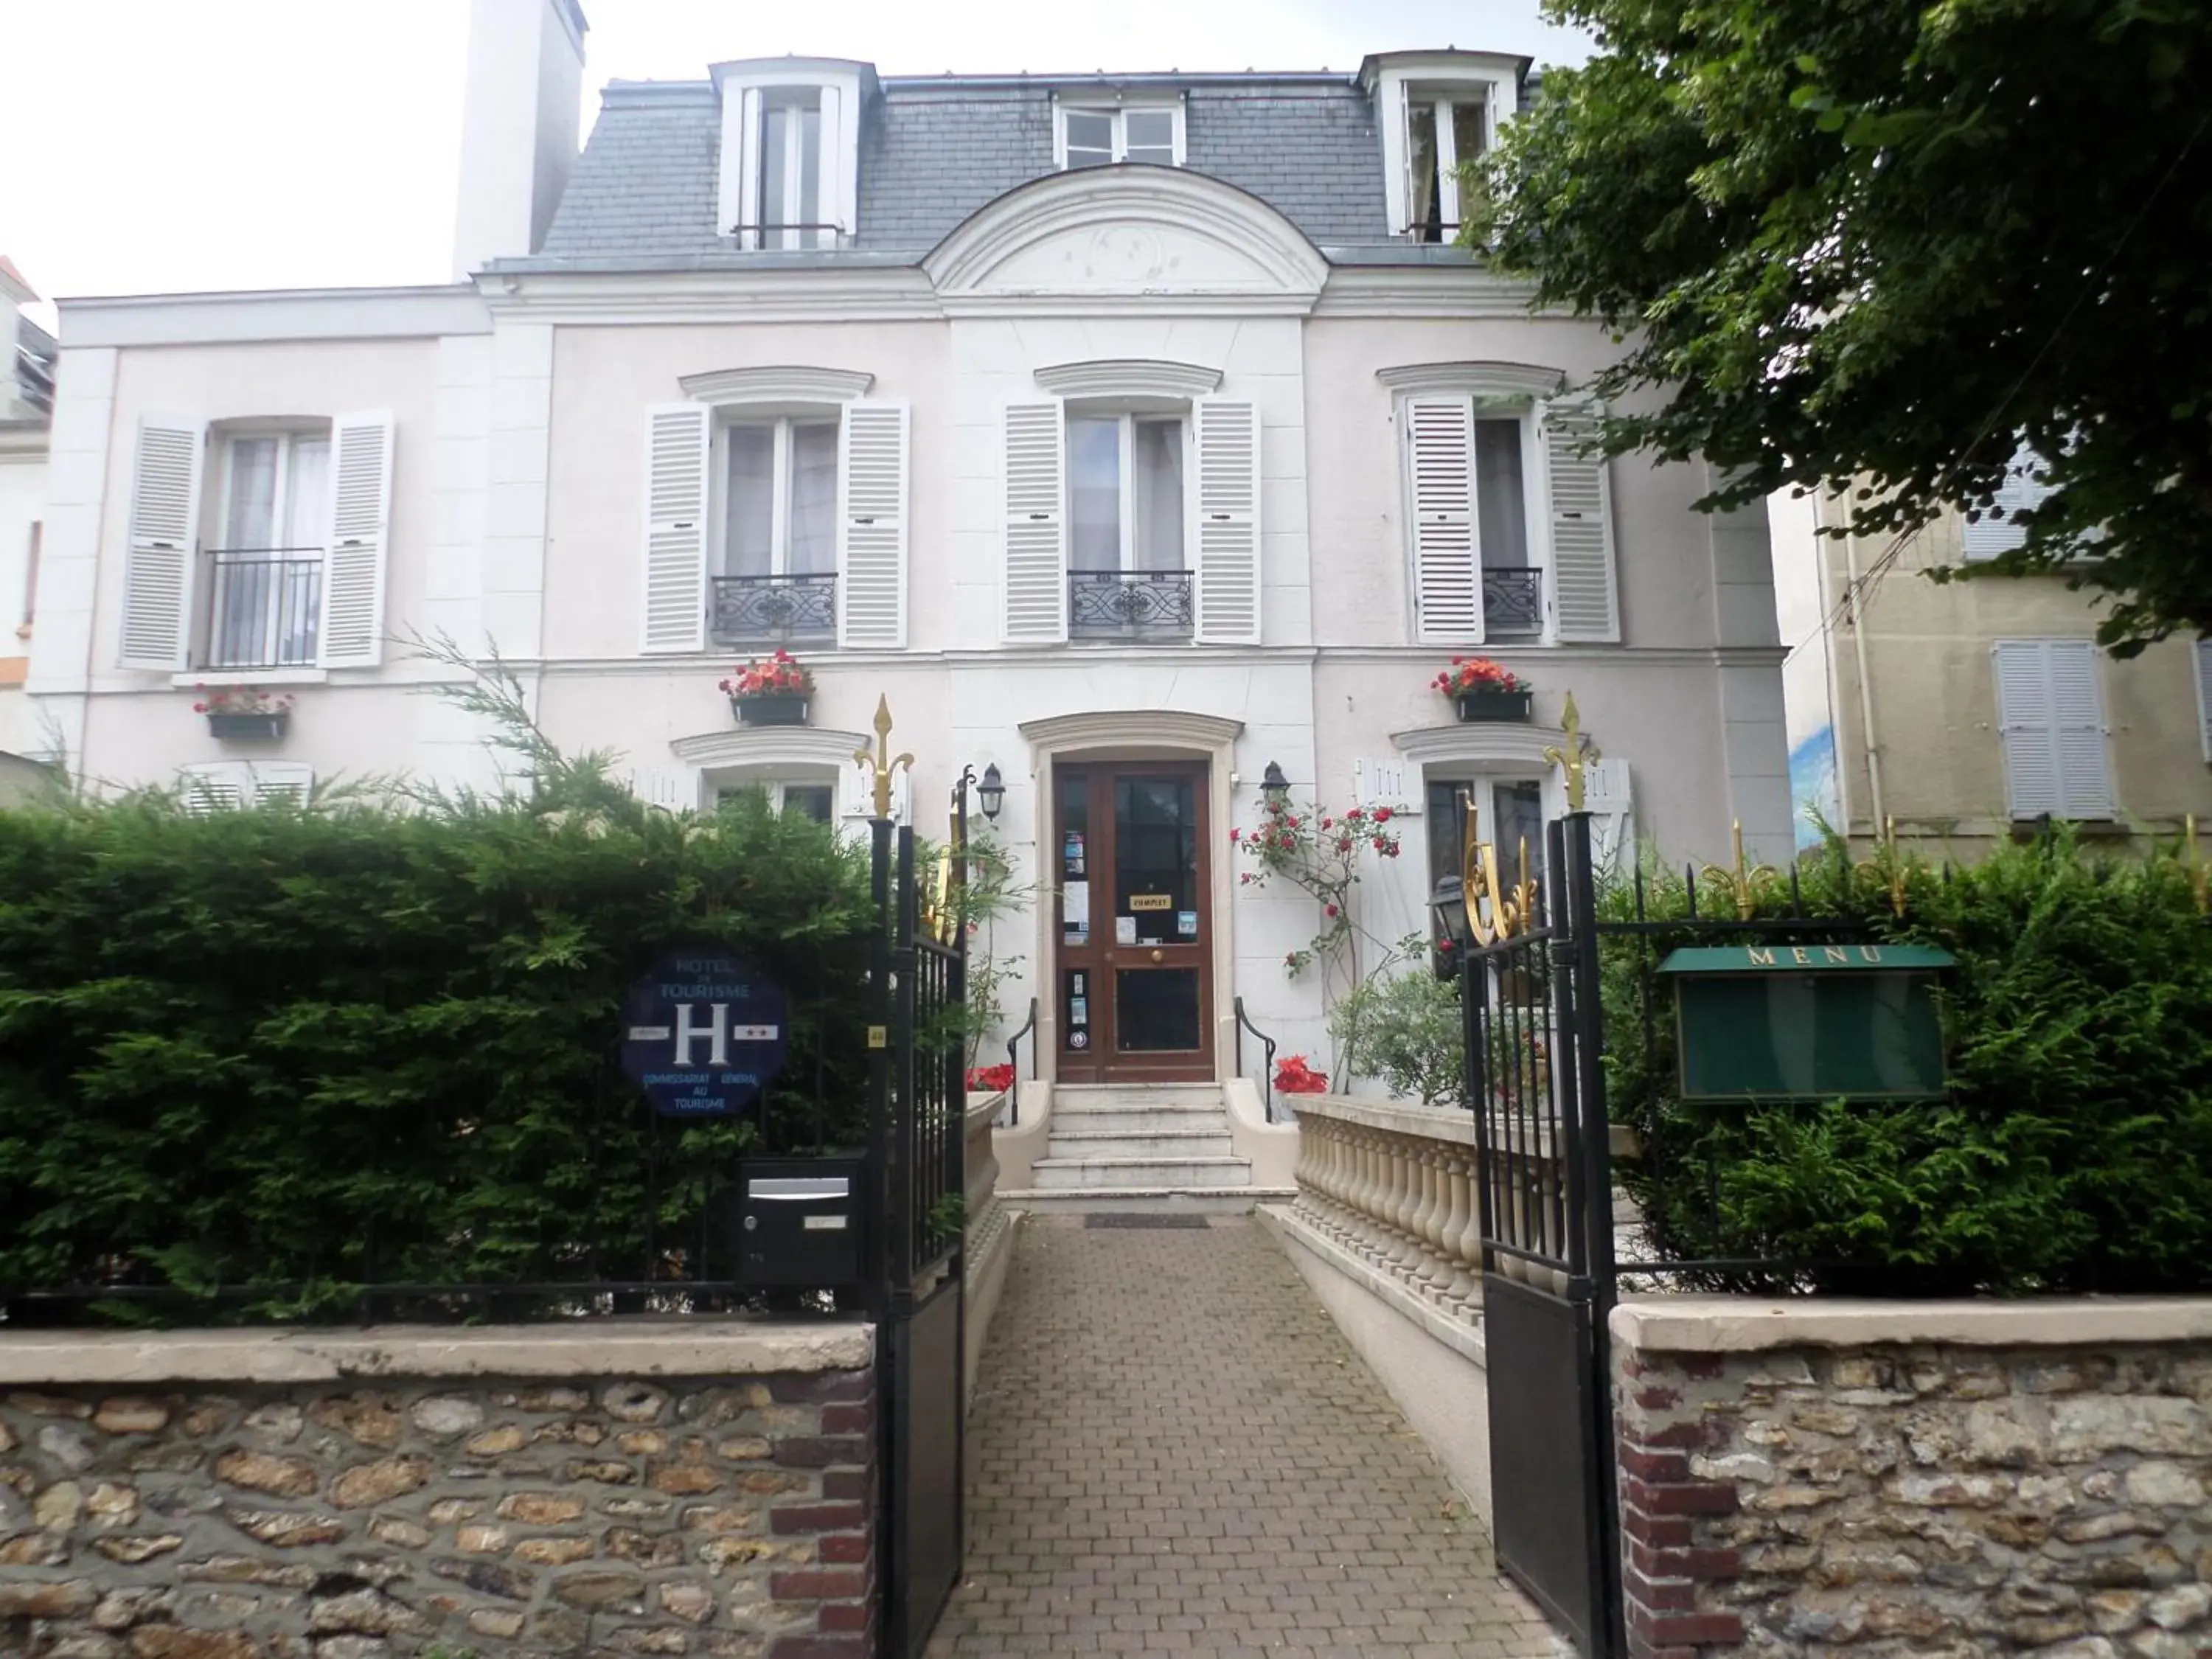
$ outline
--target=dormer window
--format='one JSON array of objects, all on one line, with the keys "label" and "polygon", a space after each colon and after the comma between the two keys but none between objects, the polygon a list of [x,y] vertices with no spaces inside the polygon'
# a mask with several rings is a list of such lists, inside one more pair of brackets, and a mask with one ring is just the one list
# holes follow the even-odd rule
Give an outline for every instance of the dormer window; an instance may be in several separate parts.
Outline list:
[{"label": "dormer window", "polygon": [[1518,112],[1518,85],[1528,60],[1481,52],[1392,53],[1367,60],[1362,81],[1374,94],[1382,143],[1388,212],[1393,234],[1419,242],[1448,243],[1455,240],[1475,205],[1474,188],[1460,180],[1458,171],[1492,147],[1499,123]]},{"label": "dormer window", "polygon": [[768,252],[836,247],[848,243],[856,230],[858,137],[861,107],[876,91],[873,70],[865,64],[793,58],[719,64],[713,70],[723,107],[718,228],[742,250]]},{"label": "dormer window", "polygon": [[1464,88],[1448,88],[1432,98],[1424,88],[1409,88],[1407,94],[1407,214],[1403,228],[1415,240],[1433,243],[1454,241],[1473,204],[1474,186],[1459,175],[1458,168],[1481,155],[1486,147],[1486,105],[1480,94]]},{"label": "dormer window", "polygon": [[1060,168],[1067,170],[1127,162],[1169,167],[1182,166],[1183,160],[1183,112],[1180,100],[1139,105],[1056,102],[1056,145]]}]

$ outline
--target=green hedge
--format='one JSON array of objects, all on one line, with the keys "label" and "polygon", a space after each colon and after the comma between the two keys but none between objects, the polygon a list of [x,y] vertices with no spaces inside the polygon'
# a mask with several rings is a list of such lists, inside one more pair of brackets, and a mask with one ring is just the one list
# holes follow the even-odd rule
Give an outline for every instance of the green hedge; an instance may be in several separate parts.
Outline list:
[{"label": "green hedge", "polygon": [[[1710,1276],[1715,1285],[1809,1284],[1828,1291],[1894,1294],[2174,1291],[2212,1286],[2212,932],[2176,859],[2118,860],[2089,854],[2063,833],[1947,872],[1909,858],[1898,872],[1886,855],[1854,866],[1838,843],[1801,866],[1803,907],[1811,915],[1867,923],[1876,939],[1942,945],[1959,958],[1942,1000],[1953,1083],[1948,1101],[1922,1105],[1837,1100],[1790,1107],[1692,1104],[1674,1098],[1672,993],[1650,971],[1668,948],[1712,938],[1606,936],[1602,945],[1610,1112],[1642,1130],[1653,1156],[1620,1169],[1662,1254],[1676,1259],[1782,1257],[1809,1267],[1794,1278]],[[1653,919],[1684,917],[1688,897],[1681,878],[1658,878],[1646,900]],[[1703,915],[1735,914],[1720,884],[1705,882],[1698,893]],[[1759,895],[1759,915],[1789,915],[1790,892],[1779,885]],[[1632,896],[1616,890],[1605,902],[1613,920],[1632,913]],[[1891,902],[1893,871],[1907,886],[1902,918]],[[1654,1040],[1644,1038],[1645,998]]]},{"label": "green hedge", "polygon": [[713,941],[745,955],[784,988],[791,1007],[792,1059],[767,1104],[768,1145],[796,1146],[857,1139],[865,1107],[866,860],[820,826],[744,800],[711,817],[670,817],[607,793],[586,811],[551,812],[511,802],[459,801],[403,811],[368,804],[191,814],[166,798],[0,812],[0,1291],[133,1277],[190,1290],[304,1282],[300,1297],[256,1297],[248,1312],[302,1315],[338,1304],[362,1281],[445,1284],[665,1274],[647,1249],[648,1158],[658,1157],[657,1255],[694,1227],[704,1178],[756,1139],[752,1124],[659,1128],[618,1069],[619,1008],[627,988],[665,944]]}]

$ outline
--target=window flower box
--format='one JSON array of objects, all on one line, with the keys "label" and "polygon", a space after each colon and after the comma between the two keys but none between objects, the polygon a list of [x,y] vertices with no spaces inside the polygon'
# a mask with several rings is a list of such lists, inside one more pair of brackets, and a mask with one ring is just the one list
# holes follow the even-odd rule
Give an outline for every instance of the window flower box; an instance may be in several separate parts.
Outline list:
[{"label": "window flower box", "polygon": [[1533,719],[1533,692],[1527,690],[1514,691],[1474,690],[1457,694],[1454,699],[1459,719],[1462,723],[1528,722]]},{"label": "window flower box", "polygon": [[728,696],[733,714],[740,725],[757,726],[805,725],[814,684],[810,672],[781,648],[769,656],[747,664],[720,683],[720,689]]},{"label": "window flower box", "polygon": [[1496,662],[1482,658],[1454,658],[1449,667],[1434,678],[1432,688],[1453,702],[1459,719],[1462,723],[1498,723],[1527,722],[1533,719],[1533,690],[1526,682]]},{"label": "window flower box", "polygon": [[294,699],[288,694],[272,695],[256,687],[210,687],[199,686],[193,710],[207,717],[210,736],[221,742],[278,742],[287,736]]}]

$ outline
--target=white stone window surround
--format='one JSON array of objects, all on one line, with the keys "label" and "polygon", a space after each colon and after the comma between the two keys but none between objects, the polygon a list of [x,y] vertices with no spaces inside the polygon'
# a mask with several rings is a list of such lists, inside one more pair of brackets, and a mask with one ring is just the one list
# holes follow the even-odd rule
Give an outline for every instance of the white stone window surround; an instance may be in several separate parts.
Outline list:
[{"label": "white stone window surround", "polygon": [[1069,171],[1068,118],[1070,114],[1109,116],[1112,122],[1112,164],[1126,162],[1129,146],[1127,116],[1131,112],[1167,113],[1171,122],[1172,166],[1181,167],[1186,164],[1185,98],[1180,92],[1134,92],[1103,90],[1095,94],[1054,93],[1054,165],[1056,171]]},{"label": "white stone window surround", "polygon": [[[796,58],[731,60],[709,70],[722,103],[717,230],[747,251],[842,246],[850,241],[857,228],[857,160],[861,107],[876,94],[873,66],[852,60]],[[811,94],[820,112],[818,173],[814,183],[819,231],[762,227],[761,168],[763,124],[775,104]],[[801,162],[793,145],[789,165],[795,169]],[[796,199],[801,190],[792,189],[786,199]]]},{"label": "white stone window surround", "polygon": [[[1549,483],[1535,416],[1540,403],[1565,389],[1566,372],[1547,366],[1509,362],[1468,360],[1392,366],[1377,371],[1376,379],[1392,392],[1405,532],[1408,639],[1421,640],[1416,504],[1414,500],[1413,430],[1407,405],[1416,398],[1467,398],[1474,420],[1514,418],[1521,428],[1521,479],[1525,545],[1530,566],[1544,574],[1545,599],[1540,635],[1532,639],[1516,639],[1514,643],[1557,644],[1556,607],[1550,602],[1551,544],[1548,503]],[[1473,647],[1484,641],[1472,637],[1462,642]]]},{"label": "white stone window surround", "polygon": [[[675,759],[700,775],[708,795],[770,783],[831,784],[836,789],[833,822],[848,830],[862,825],[872,811],[871,785],[854,759],[859,750],[875,746],[872,734],[813,727],[769,726],[718,730],[677,739],[669,747]],[[900,823],[911,822],[910,775],[902,770],[895,779],[893,817]]]},{"label": "white stone window surround", "polygon": [[[1197,487],[1192,439],[1192,400],[1217,391],[1223,377],[1220,369],[1170,360],[1102,359],[1046,366],[1033,372],[1039,388],[1061,398],[1066,420],[1119,417],[1121,423],[1119,524],[1121,532],[1120,568],[1126,574],[1149,568],[1139,559],[1134,428],[1137,422],[1176,422],[1182,459],[1182,569],[1191,569],[1191,554],[1197,543]],[[1067,471],[1067,524],[1074,527],[1075,469],[1071,453]]]},{"label": "white stone window surround", "polygon": [[[1374,95],[1385,172],[1386,204],[1390,230],[1395,236],[1412,235],[1409,111],[1417,104],[1481,102],[1484,107],[1486,143],[1493,144],[1502,123],[1519,113],[1519,85],[1528,60],[1499,54],[1448,52],[1393,53],[1370,59],[1363,75]],[[1449,122],[1438,123],[1438,160],[1444,239],[1450,241],[1459,228],[1457,197],[1450,185]]]}]

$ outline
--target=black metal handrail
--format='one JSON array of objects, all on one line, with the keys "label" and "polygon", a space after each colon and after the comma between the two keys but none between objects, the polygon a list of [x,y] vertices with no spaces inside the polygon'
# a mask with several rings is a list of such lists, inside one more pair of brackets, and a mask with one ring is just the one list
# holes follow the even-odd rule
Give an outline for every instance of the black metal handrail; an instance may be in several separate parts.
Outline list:
[{"label": "black metal handrail", "polygon": [[1248,1030],[1264,1045],[1261,1086],[1266,1121],[1275,1122],[1273,1106],[1273,1074],[1276,1042],[1251,1023],[1247,1014],[1243,999],[1239,995],[1233,1000],[1236,1022],[1236,1065],[1238,1074],[1243,1075],[1243,1033]]},{"label": "black metal handrail", "polygon": [[324,562],[322,549],[215,549],[209,553],[211,576],[207,623],[205,667],[250,670],[309,665],[316,661]]},{"label": "black metal handrail", "polygon": [[1539,568],[1485,567],[1482,571],[1483,617],[1486,635],[1541,634],[1543,620],[1543,572]]},{"label": "black metal handrail", "polygon": [[1192,633],[1194,615],[1192,573],[1186,571],[1126,572],[1112,571],[1070,571],[1070,635],[1182,638]]},{"label": "black metal handrail", "polygon": [[817,574],[714,577],[710,626],[716,640],[736,641],[833,637],[836,632],[836,572]]},{"label": "black metal handrail", "polygon": [[1018,1045],[1025,1035],[1031,1039],[1031,1070],[1034,1076],[1036,1060],[1035,1034],[1039,1017],[1039,1000],[1032,996],[1030,1002],[1028,1017],[1024,1025],[1014,1032],[1006,1045],[1009,1068],[1013,1076],[1008,1091],[1007,1107],[1007,1127],[1016,1127],[1018,1122],[1018,1085],[1021,1077],[1018,1065]]}]

